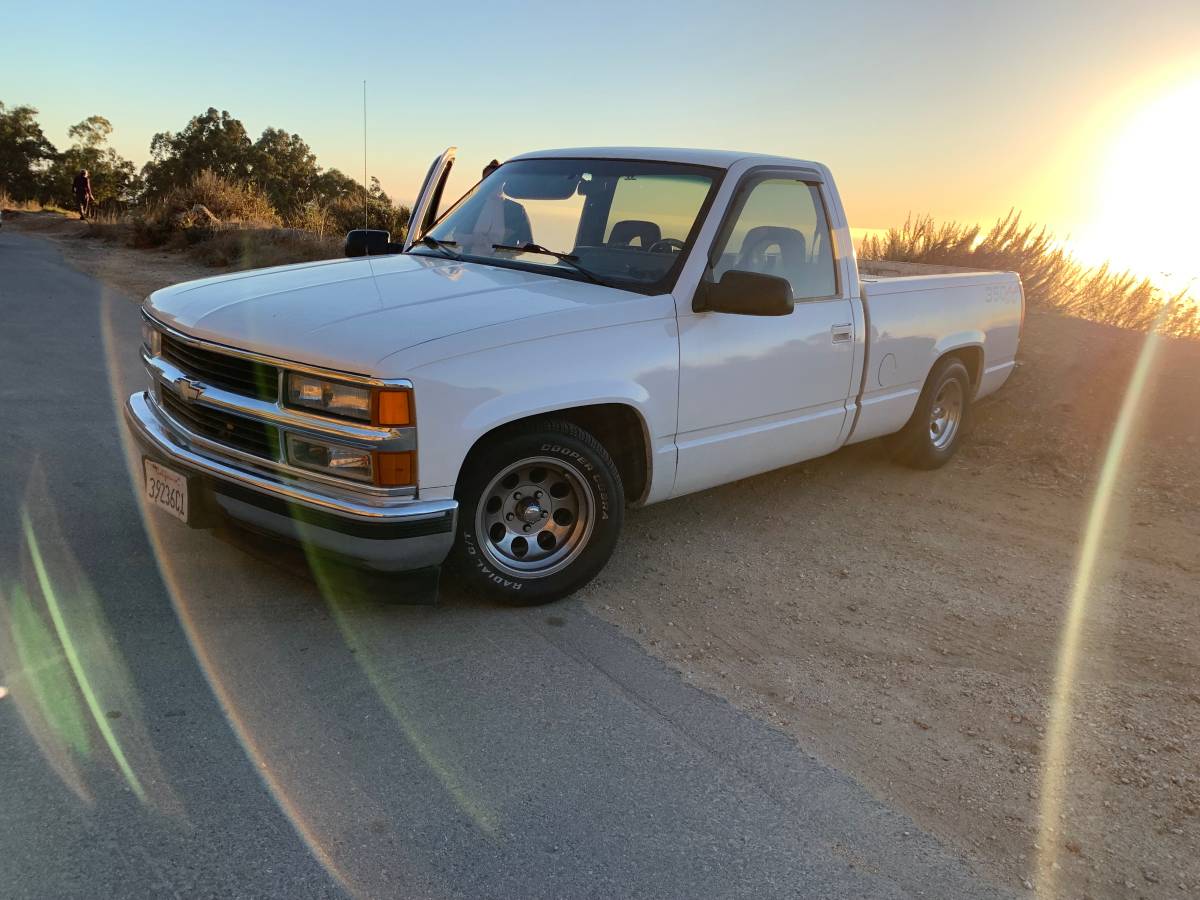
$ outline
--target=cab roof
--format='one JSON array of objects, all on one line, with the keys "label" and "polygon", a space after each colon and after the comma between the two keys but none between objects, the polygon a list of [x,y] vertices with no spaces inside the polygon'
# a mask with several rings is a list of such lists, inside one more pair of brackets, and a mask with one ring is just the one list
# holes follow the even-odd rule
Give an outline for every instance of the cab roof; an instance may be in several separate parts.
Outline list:
[{"label": "cab roof", "polygon": [[726,169],[743,160],[749,160],[759,164],[774,165],[802,166],[820,170],[824,167],[815,162],[800,159],[739,151],[648,147],[584,147],[535,151],[518,155],[513,160],[544,158],[576,158],[623,159],[666,162],[697,165]]}]

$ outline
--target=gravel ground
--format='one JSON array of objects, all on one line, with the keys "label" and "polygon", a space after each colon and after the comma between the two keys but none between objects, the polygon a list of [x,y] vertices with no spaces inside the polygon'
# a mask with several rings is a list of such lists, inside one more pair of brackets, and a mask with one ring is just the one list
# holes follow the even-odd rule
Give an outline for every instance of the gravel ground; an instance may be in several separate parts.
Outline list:
[{"label": "gravel ground", "polygon": [[1053,860],[1058,894],[1073,897],[1180,897],[1200,894],[1197,817],[1200,806],[1200,503],[1200,344],[1168,340],[1162,346],[1105,534],[1104,551],[1085,617],[1064,777],[1067,795],[1054,831],[1038,834],[1049,711],[1063,622],[1099,464],[1144,336],[1065,317],[1030,313],[1020,370],[998,396],[980,404],[965,450],[940,472],[917,472],[894,466],[878,442],[630,514],[617,557],[586,592],[588,604],[696,683],[790,732],[808,751],[851,773],[1015,888],[1035,883],[1039,848]]},{"label": "gravel ground", "polygon": [[[588,604],[699,685],[791,733],[806,750],[849,772],[1013,887],[1033,885],[1039,856],[1053,863],[1054,884],[1039,884],[1044,893],[1072,897],[1179,897],[1200,895],[1200,677],[1200,343],[1164,340],[1157,355],[1105,532],[1104,547],[1084,618],[1062,777],[1067,791],[1058,820],[1039,829],[1050,704],[1065,614],[1100,463],[1145,336],[1058,315],[1030,312],[1018,371],[1000,394],[980,404],[963,452],[942,471],[916,472],[892,465],[879,441],[631,514],[614,561],[584,593]],[[82,224],[27,215],[6,224],[56,237],[73,263],[138,297],[163,284],[216,273],[170,254],[77,240]]]}]

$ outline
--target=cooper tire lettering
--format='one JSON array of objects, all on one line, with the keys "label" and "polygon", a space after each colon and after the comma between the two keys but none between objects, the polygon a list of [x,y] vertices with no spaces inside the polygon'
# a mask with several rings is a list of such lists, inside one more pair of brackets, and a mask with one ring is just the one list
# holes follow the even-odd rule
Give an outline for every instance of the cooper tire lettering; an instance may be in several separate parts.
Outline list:
[{"label": "cooper tire lettering", "polygon": [[[599,572],[613,552],[623,517],[623,490],[618,469],[604,446],[592,435],[571,422],[544,418],[508,429],[480,442],[465,462],[454,494],[459,503],[460,538],[452,549],[449,562],[468,586],[515,606],[545,603],[574,592]],[[485,514],[483,500],[505,495],[494,488],[504,471],[528,458],[540,456],[562,461],[565,479],[575,478],[576,489],[591,495],[583,509],[590,509],[590,524],[566,557],[535,577],[507,571],[507,566],[495,564],[485,543],[492,528],[507,521],[494,510]],[[565,545],[569,531],[557,531]],[[522,478],[530,478],[528,470],[521,470]]]}]

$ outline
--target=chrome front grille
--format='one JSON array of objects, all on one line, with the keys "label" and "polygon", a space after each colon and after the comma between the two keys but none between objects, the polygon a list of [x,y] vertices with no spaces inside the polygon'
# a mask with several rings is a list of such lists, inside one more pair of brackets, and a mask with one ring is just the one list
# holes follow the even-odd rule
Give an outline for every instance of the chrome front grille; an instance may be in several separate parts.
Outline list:
[{"label": "chrome front grille", "polygon": [[188,344],[164,332],[161,337],[161,353],[163,357],[191,376],[206,384],[222,388],[241,395],[263,400],[276,400],[279,392],[279,369],[271,365],[240,357],[225,354]]},{"label": "chrome front grille", "polygon": [[161,391],[159,401],[164,410],[190,432],[213,441],[274,462],[280,457],[280,434],[278,428],[257,420],[226,412],[210,407],[185,401],[169,391]]},{"label": "chrome front grille", "polygon": [[394,497],[415,497],[414,485],[378,485],[294,466],[284,453],[287,435],[380,453],[414,452],[416,448],[415,426],[380,426],[341,420],[286,406],[279,392],[284,371],[298,371],[318,377],[375,387],[413,389],[408,379],[381,380],[282,361],[176,333],[144,314],[142,357],[152,381],[148,399],[166,426],[208,456],[233,457],[241,464],[250,463],[255,470],[270,470],[288,479],[327,486],[328,490],[378,496],[381,502]]}]

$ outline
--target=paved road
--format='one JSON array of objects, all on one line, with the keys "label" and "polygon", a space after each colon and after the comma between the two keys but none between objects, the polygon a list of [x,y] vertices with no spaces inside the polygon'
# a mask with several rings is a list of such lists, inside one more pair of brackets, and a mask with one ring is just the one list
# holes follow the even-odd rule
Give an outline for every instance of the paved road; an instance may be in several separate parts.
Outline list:
[{"label": "paved road", "polygon": [[0,685],[0,893],[7,897],[277,896],[480,897],[991,897],[997,894],[930,838],[845,776],[802,754],[788,738],[697,691],[571,599],[550,608],[512,611],[448,595],[439,608],[400,605],[385,583],[325,569],[312,574],[299,554],[261,543],[251,553],[207,532],[190,532],[156,513],[144,521],[133,493],[116,404],[143,382],[135,359],[139,325],[133,302],[64,265],[53,243],[4,231],[0,236]]}]

